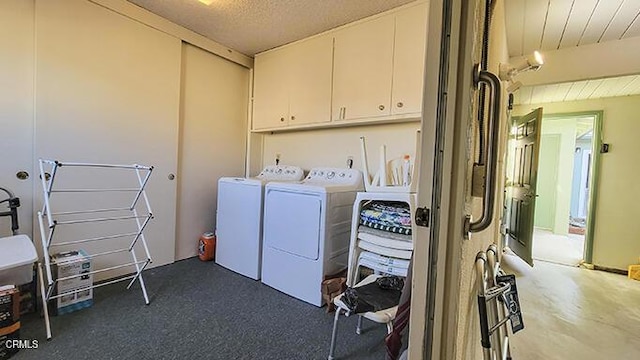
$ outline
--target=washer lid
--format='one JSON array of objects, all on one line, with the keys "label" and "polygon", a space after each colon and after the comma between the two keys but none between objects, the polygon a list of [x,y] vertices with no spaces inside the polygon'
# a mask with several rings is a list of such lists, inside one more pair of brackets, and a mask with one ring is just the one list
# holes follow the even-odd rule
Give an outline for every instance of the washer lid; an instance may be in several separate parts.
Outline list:
[{"label": "washer lid", "polygon": [[0,271],[6,270],[12,268],[21,266],[31,264],[37,260],[37,254],[34,245],[28,236],[24,235],[18,235],[14,236],[0,238],[0,258]]},{"label": "washer lid", "polygon": [[253,186],[262,186],[266,181],[261,179],[255,178],[232,177],[231,177],[223,177],[219,179],[219,183],[223,183],[238,184]]}]

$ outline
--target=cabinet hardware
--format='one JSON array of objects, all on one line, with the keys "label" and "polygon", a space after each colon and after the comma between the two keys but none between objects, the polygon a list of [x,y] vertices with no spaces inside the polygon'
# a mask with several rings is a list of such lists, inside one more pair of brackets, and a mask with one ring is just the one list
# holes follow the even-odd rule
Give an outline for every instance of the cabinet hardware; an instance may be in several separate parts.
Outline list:
[{"label": "cabinet hardware", "polygon": [[16,173],[16,177],[20,180],[25,180],[29,178],[29,173],[25,171],[20,171]]},{"label": "cabinet hardware", "polygon": [[282,122],[284,122],[285,121],[284,117],[281,117],[280,120]]},{"label": "cabinet hardware", "polygon": [[295,116],[291,116],[291,120],[295,120]]},{"label": "cabinet hardware", "polygon": [[397,105],[398,108],[402,108],[403,106],[403,102],[398,102]]},{"label": "cabinet hardware", "polygon": [[379,105],[378,109],[379,107],[379,111],[380,109],[381,111],[385,109],[385,106],[383,105]]},{"label": "cabinet hardware", "polygon": [[169,180],[173,180],[175,179],[175,175],[171,173],[169,175],[168,173],[168,178]]}]

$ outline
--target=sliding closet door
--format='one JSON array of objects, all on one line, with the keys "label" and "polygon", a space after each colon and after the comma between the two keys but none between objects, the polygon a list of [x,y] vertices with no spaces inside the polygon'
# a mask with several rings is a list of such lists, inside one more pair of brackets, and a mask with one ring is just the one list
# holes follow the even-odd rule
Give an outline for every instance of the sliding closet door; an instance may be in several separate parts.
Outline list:
[{"label": "sliding closet door", "polygon": [[[71,162],[127,164],[138,163],[156,167],[147,188],[154,218],[145,232],[153,260],[152,267],[173,262],[175,257],[176,184],[179,112],[181,44],[180,40],[90,2],[82,0],[36,0],[36,157]],[[111,186],[129,186],[136,179],[120,172],[76,171],[62,167],[55,186],[67,188],[95,188]],[[116,222],[105,222],[87,226],[58,226],[55,237],[67,240],[128,231],[130,225]],[[81,194],[65,197],[61,195],[53,202],[54,210],[90,209],[108,202],[129,204],[129,197],[108,193],[94,200]],[[116,239],[111,242],[86,243],[80,247],[91,253],[126,247],[132,239]],[[94,259],[94,267],[101,268],[130,260],[128,253]],[[41,193],[37,192],[38,204],[41,204]],[[119,273],[132,272],[130,267]],[[118,273],[109,273],[109,277]]]},{"label": "sliding closet door", "polygon": [[189,44],[184,44],[183,48],[181,109],[179,198],[176,249],[176,259],[183,259],[196,255],[198,237],[205,231],[213,231],[215,227],[217,196],[217,181],[222,176],[243,176],[245,165],[248,99],[249,95],[249,70]]},{"label": "sliding closet door", "polygon": [[[21,199],[21,205],[19,209],[19,232],[31,236],[32,230],[33,132],[33,59],[34,55],[33,28],[33,19],[34,5],[32,1],[20,0],[1,0],[0,5],[0,133],[0,187],[8,189]],[[0,222],[0,237],[12,235],[9,217],[1,217]],[[7,202],[0,204],[0,212],[8,211]],[[0,190],[0,201],[8,196]],[[16,175],[21,171],[20,178]]]}]

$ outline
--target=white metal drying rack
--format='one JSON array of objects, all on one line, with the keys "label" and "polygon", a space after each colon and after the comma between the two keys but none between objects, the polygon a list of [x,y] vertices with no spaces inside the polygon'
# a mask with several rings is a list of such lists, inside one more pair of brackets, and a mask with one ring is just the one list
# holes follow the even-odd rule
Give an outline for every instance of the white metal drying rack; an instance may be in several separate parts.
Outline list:
[{"label": "white metal drying rack", "polygon": [[[42,210],[37,213],[39,223],[43,255],[44,266],[46,271],[46,286],[44,279],[42,260],[38,264],[38,273],[47,335],[47,339],[52,338],[47,304],[50,300],[130,279],[127,290],[138,280],[144,297],[145,303],[149,305],[149,299],[142,275],[143,271],[152,261],[145,237],[143,233],[153,215],[145,189],[154,167],[135,164],[131,165],[123,165],[88,163],[72,163],[40,159],[39,166],[44,202]],[[118,238],[130,238],[131,242],[128,247],[88,255],[90,259],[118,253],[130,252],[133,261],[91,271],[86,273],[59,278],[54,278],[50,256],[50,248],[59,246],[74,245]],[[102,168],[107,169],[126,169],[135,171],[138,181],[137,187],[129,188],[91,188],[69,189],[55,189],[54,185],[57,172],[66,167]],[[131,204],[125,207],[57,212],[52,211],[50,198],[52,193],[100,193],[102,192],[131,192],[135,194]],[[101,222],[115,222],[123,220],[135,220],[138,231],[62,242],[54,242],[55,231],[57,227],[84,223]],[[82,276],[95,274],[113,270],[125,268],[135,266],[135,273],[97,284],[61,293],[54,293],[56,285],[59,281],[69,280]],[[116,213],[118,212],[130,212],[127,216],[100,217],[87,219],[70,219],[59,222],[55,217],[60,216],[68,217],[74,215],[89,214]],[[142,245],[144,250],[143,258],[139,258],[136,254],[134,247],[139,241]],[[136,208],[141,198],[146,210],[146,214],[140,214]],[[45,171],[49,168],[50,173]]]}]

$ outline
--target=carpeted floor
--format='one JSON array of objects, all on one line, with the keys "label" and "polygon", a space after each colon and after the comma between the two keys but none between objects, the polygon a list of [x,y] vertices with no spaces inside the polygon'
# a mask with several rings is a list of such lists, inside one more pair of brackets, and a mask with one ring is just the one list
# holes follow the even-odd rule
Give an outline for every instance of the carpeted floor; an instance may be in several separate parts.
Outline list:
[{"label": "carpeted floor", "polygon": [[[93,307],[78,312],[52,318],[53,339],[46,342],[44,323],[38,315],[22,317],[21,339],[38,339],[38,349],[22,349],[13,359],[19,360],[36,359],[253,359],[327,359],[333,315],[325,313],[325,308],[318,308],[288,296],[260,283],[227,270],[212,262],[204,263],[194,258],[144,272],[151,301],[150,305],[145,305],[138,285],[127,291],[124,282],[96,289]],[[363,335],[355,335],[356,315],[347,318],[341,317],[336,355],[340,359],[383,359],[385,354],[384,345],[385,326],[365,321]]]}]

